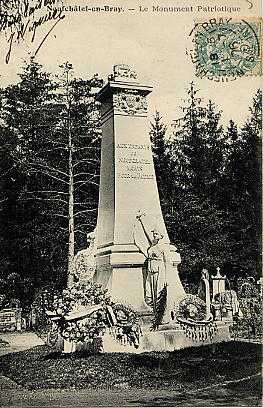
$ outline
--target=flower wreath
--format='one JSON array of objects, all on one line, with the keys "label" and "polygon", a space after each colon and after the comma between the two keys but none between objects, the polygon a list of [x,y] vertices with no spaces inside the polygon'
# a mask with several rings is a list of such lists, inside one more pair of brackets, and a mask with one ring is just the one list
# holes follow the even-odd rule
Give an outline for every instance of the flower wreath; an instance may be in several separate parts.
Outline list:
[{"label": "flower wreath", "polygon": [[136,313],[129,306],[122,304],[112,304],[112,309],[115,316],[116,322],[114,327],[112,328],[111,333],[117,341],[120,341],[123,345],[128,344],[132,345],[136,348],[140,347],[139,346],[139,340],[142,334],[140,326],[138,323],[138,319]]},{"label": "flower wreath", "polygon": [[[111,300],[106,290],[99,285],[88,281],[84,286],[81,284],[75,284],[72,288],[66,289],[59,295],[55,294],[49,308],[46,312],[50,317],[56,320],[59,333],[66,340],[77,342],[91,342],[97,338],[102,338],[108,328],[116,340],[120,341],[124,344],[130,344],[137,348],[139,345],[139,339],[141,335],[141,330],[137,320],[136,313],[128,306],[121,304],[114,304]],[[86,308],[87,315],[80,316],[74,316],[74,310],[80,311]]]},{"label": "flower wreath", "polygon": [[182,321],[186,321],[199,324],[206,323],[207,323],[206,316],[206,305],[204,301],[197,296],[196,295],[188,294],[187,296],[180,301],[175,312],[175,314],[177,318],[177,320]]}]

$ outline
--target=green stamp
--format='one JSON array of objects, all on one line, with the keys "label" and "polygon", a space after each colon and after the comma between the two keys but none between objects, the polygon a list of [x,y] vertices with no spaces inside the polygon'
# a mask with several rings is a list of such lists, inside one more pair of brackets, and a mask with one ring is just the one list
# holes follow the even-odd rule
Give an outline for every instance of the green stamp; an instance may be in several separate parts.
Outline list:
[{"label": "green stamp", "polygon": [[195,54],[196,74],[199,77],[207,77],[210,79],[221,79],[229,77],[233,78],[252,75],[261,75],[262,70],[261,61],[261,45],[260,41],[261,35],[261,28],[260,21],[256,20],[248,22],[244,20],[238,21],[232,21],[232,19],[219,19],[217,22],[216,19],[212,19],[206,22],[196,24],[194,41],[195,45]]}]

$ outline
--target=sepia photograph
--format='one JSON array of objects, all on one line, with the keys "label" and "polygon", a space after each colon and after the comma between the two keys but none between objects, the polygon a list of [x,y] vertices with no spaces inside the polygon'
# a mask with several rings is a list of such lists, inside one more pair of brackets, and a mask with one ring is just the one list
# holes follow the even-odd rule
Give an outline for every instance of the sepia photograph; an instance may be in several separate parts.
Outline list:
[{"label": "sepia photograph", "polygon": [[0,0],[0,408],[70,407],[262,407],[262,303],[263,297],[262,252],[262,7],[260,0],[209,1],[187,0],[113,0],[108,3],[100,0]]}]

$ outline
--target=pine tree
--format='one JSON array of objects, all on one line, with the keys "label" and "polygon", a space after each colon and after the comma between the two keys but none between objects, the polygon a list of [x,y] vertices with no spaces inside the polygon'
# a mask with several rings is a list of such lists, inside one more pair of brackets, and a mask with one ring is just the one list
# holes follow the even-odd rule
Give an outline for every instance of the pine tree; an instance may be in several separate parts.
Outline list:
[{"label": "pine tree", "polygon": [[98,196],[98,177],[100,145],[100,133],[98,107],[94,99],[94,89],[102,86],[102,81],[95,77],[90,80],[83,80],[70,77],[71,65],[67,62],[62,68],[63,72],[62,77],[55,81],[47,74],[43,72],[42,67],[32,59],[20,76],[20,82],[7,88],[4,95],[5,105],[2,111],[5,125],[17,142],[12,153],[16,168],[19,172],[18,185],[12,205],[6,208],[6,221],[9,225],[6,229],[6,245],[11,245],[11,250],[17,246],[16,258],[12,253],[12,268],[23,274],[35,277],[35,285],[41,285],[45,282],[55,281],[59,284],[64,285],[69,273],[64,273],[72,266],[72,262],[77,246],[82,246],[87,229],[95,227]]},{"label": "pine tree", "polygon": [[174,121],[175,130],[174,135],[175,140],[173,145],[174,155],[174,159],[177,163],[178,179],[178,183],[182,188],[191,189],[199,194],[203,194],[214,185],[222,170],[224,164],[223,162],[224,142],[222,126],[219,124],[221,113],[216,111],[213,103],[209,101],[208,106],[203,106],[202,99],[197,96],[198,92],[194,87],[193,82],[191,84],[185,106],[181,108],[183,111],[183,117]]},{"label": "pine tree", "polygon": [[169,212],[168,206],[169,198],[169,189],[171,180],[169,168],[170,164],[169,149],[169,142],[166,137],[167,126],[163,123],[161,114],[157,111],[156,111],[153,122],[151,122],[150,135],[152,146],[153,157],[156,177],[159,193],[161,204],[164,214]]},{"label": "pine tree", "polygon": [[214,269],[217,265],[222,266],[227,246],[227,232],[225,231],[224,214],[217,202],[217,190],[224,172],[225,160],[225,140],[220,122],[220,111],[218,113],[210,100],[206,107],[192,83],[183,109],[183,116],[175,122],[174,141],[171,146],[172,150],[174,187],[171,192],[174,197],[174,207],[170,217],[170,222],[173,240],[177,244],[182,256],[182,269],[195,280],[195,274],[205,266]]},{"label": "pine tree", "polygon": [[226,177],[224,181],[225,202],[221,204],[225,206],[230,216],[229,225],[231,249],[231,267],[237,275],[242,275],[246,274],[255,275],[260,275],[260,265],[261,217],[261,145],[262,93],[258,91],[253,100],[253,104],[250,110],[251,116],[238,134],[236,127],[232,122],[228,128],[228,136],[230,143],[228,161],[226,171]]},{"label": "pine tree", "polygon": [[[7,87],[2,93],[3,100],[1,114],[6,142],[1,146],[10,146],[9,152],[10,168],[5,178],[5,184],[4,188],[7,198],[2,215],[2,226],[5,239],[3,248],[8,255],[9,262],[5,273],[17,273],[22,276],[32,275],[36,286],[45,276],[50,277],[52,270],[46,263],[46,259],[42,256],[43,242],[37,232],[38,227],[36,221],[44,209],[40,209],[39,204],[35,201],[25,202],[21,199],[24,193],[28,189],[32,190],[41,188],[41,179],[31,172],[29,163],[33,161],[41,145],[42,137],[49,121],[43,115],[45,101],[48,100],[53,87],[47,74],[41,72],[41,66],[32,60],[24,68],[18,83]],[[45,216],[47,225],[51,224],[46,212]]]},{"label": "pine tree", "polygon": [[[96,217],[98,197],[98,183],[100,159],[100,136],[101,132],[100,127],[98,105],[94,98],[94,94],[91,89],[102,87],[102,81],[96,76],[90,80],[75,79],[72,75],[73,67],[68,61],[61,66],[63,72],[60,82],[60,102],[62,109],[62,117],[66,118],[57,125],[61,134],[61,144],[67,149],[67,167],[69,168],[64,170],[68,177],[68,232],[69,236],[68,245],[68,280],[71,285],[74,273],[74,258],[76,250],[76,234],[82,234],[82,239],[86,234],[86,230],[96,227]],[[59,214],[63,217],[63,213]]]}]

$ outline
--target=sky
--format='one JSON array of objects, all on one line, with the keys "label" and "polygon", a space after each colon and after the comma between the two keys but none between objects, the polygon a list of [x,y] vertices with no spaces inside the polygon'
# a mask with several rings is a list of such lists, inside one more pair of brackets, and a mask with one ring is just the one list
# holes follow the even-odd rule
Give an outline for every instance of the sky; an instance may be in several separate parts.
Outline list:
[{"label": "sky", "polygon": [[[195,66],[188,53],[194,47],[189,34],[197,21],[208,21],[213,18],[253,19],[259,15],[259,1],[237,0],[232,3],[212,1],[208,2],[174,1],[165,1],[157,3],[147,0],[140,2],[129,0],[107,2],[95,0],[64,0],[63,7],[116,7],[122,7],[122,11],[64,11],[65,16],[50,33],[37,53],[36,60],[43,65],[44,69],[52,73],[58,72],[58,66],[68,60],[73,64],[76,76],[87,78],[98,72],[105,80],[112,71],[113,64],[124,63],[133,66],[137,72],[141,83],[153,86],[153,91],[149,98],[149,121],[156,110],[160,111],[164,119],[168,123],[182,115],[179,107],[183,105],[189,83],[193,81],[200,90],[199,96],[205,101],[212,100],[222,112],[222,121],[225,125],[231,118],[241,125],[248,116],[248,107],[251,103],[253,95],[260,86],[260,76],[244,76],[228,83],[218,83],[205,78],[200,79],[195,76]],[[4,62],[8,51],[10,30],[1,28],[0,37],[0,87],[17,81],[17,75],[21,70],[22,61],[34,53],[45,36],[56,20],[44,22],[36,30],[35,40],[31,42],[32,33],[26,31],[22,40],[13,42],[9,63]],[[48,14],[47,6],[43,6],[44,0],[29,0],[31,5],[42,4],[41,8],[36,10],[33,17],[23,16],[23,21],[29,21],[29,26],[40,17]],[[207,5],[221,7],[239,7],[239,12],[229,11],[210,12],[203,11]],[[181,7],[180,11],[173,12],[153,11],[158,5],[160,10],[164,7]],[[52,7],[61,7],[61,0],[49,0],[57,3]],[[144,8],[148,7],[147,11],[140,11]],[[198,12],[198,6],[204,8]],[[21,8],[23,14],[25,9]]]}]

